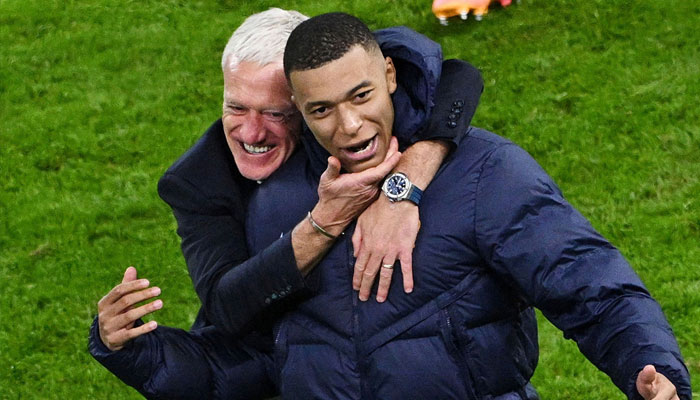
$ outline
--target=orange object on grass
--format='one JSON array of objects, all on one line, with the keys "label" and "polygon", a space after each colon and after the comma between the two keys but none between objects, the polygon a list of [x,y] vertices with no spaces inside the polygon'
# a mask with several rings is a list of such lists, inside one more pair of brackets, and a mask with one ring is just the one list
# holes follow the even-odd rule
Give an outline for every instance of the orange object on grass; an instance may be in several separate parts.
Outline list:
[{"label": "orange object on grass", "polygon": [[[492,0],[434,0],[432,6],[432,10],[442,25],[447,25],[447,19],[451,17],[458,16],[463,20],[467,19],[470,12],[473,14],[476,20],[480,21],[484,15],[488,13],[488,8]],[[511,4],[511,0],[499,0],[501,6],[505,7]]]}]

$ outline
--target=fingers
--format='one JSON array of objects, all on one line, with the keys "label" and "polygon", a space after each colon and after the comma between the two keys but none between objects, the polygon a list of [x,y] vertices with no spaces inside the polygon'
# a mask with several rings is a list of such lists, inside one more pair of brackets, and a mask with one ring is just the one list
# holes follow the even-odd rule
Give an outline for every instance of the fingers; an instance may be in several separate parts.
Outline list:
[{"label": "fingers", "polygon": [[101,328],[106,331],[114,331],[126,327],[146,315],[161,308],[163,304],[161,300],[157,300],[141,306],[137,308],[132,307],[139,303],[153,298],[160,295],[161,291],[159,287],[154,287],[127,294],[115,302],[110,304],[102,304],[98,305],[99,312],[98,316]]},{"label": "fingers", "polygon": [[134,322],[146,315],[162,308],[163,304],[162,300],[156,300],[152,302],[115,316],[108,316],[100,315],[98,319],[99,321],[99,333],[103,343],[109,348],[114,351],[119,349],[128,341],[144,333],[149,332],[156,328],[157,324],[154,320],[143,325],[149,325],[134,328]]},{"label": "fingers", "polygon": [[137,273],[136,269],[132,266],[129,266],[125,271],[123,278],[122,283],[133,281],[137,279]]},{"label": "fingers", "polygon": [[352,237],[353,253],[353,257],[357,258],[358,254],[361,249],[362,237],[361,225],[358,220],[358,224],[356,224],[355,230]]},{"label": "fingers", "polygon": [[138,281],[132,281],[116,286],[110,294],[124,290],[128,292],[111,303],[109,295],[102,299],[98,305],[99,313],[98,317],[99,325],[99,334],[102,341],[111,351],[120,350],[129,340],[155,329],[157,324],[154,320],[139,327],[133,328],[135,321],[163,307],[163,302],[159,299],[135,308],[134,305],[160,295],[161,291],[159,287],[148,288],[136,291],[128,291],[129,287],[141,283]]},{"label": "fingers", "polygon": [[[382,264],[379,269],[379,280],[377,293],[376,300],[380,303],[385,301],[387,297],[393,273],[393,267],[395,263],[395,258],[386,258],[386,257],[382,260]],[[390,267],[384,267],[386,266],[392,266]]]},{"label": "fingers", "polygon": [[121,329],[103,336],[101,333],[101,338],[103,342],[110,350],[115,351],[122,349],[127,342],[134,339],[139,336],[157,329],[157,321],[151,321],[138,327],[127,329]]},{"label": "fingers", "polygon": [[654,383],[656,372],[654,365],[646,365],[639,373],[636,382],[636,386],[638,391],[640,395],[646,399],[650,399],[654,396],[655,392]]},{"label": "fingers", "polygon": [[411,293],[413,290],[412,260],[412,259],[412,251],[402,253],[399,257],[403,279],[403,284],[405,293]]},{"label": "fingers", "polygon": [[157,286],[150,288],[134,292],[124,296],[111,305],[115,313],[116,314],[125,312],[131,309],[135,305],[139,303],[150,299],[160,295],[161,291]]},{"label": "fingers", "polygon": [[157,323],[152,321],[138,327],[134,328],[134,322],[146,315],[162,308],[163,304],[162,300],[156,300],[138,307],[133,308],[138,304],[160,295],[162,291],[157,287],[150,287],[150,282],[146,279],[137,279],[137,270],[131,266],[124,271],[122,282],[116,286],[98,302],[99,335],[103,343],[112,351],[121,349],[127,341],[151,331],[157,327]]},{"label": "fingers", "polygon": [[364,274],[369,258],[369,252],[365,251],[360,251],[355,263],[353,277],[352,281],[353,289],[359,291],[361,287],[361,283],[363,279]]},{"label": "fingers", "polygon": [[677,391],[675,386],[667,377],[660,373],[656,372],[654,382],[654,386],[656,390],[654,399],[663,400],[669,399],[670,400],[674,400],[678,399]]},{"label": "fingers", "polygon": [[[146,279],[138,279],[122,283],[116,286],[105,296],[98,302],[98,310],[99,310],[113,304],[118,301],[123,297],[135,291],[141,290],[149,286],[150,282]],[[126,279],[126,272],[125,277]]]},{"label": "fingers", "polygon": [[154,301],[120,314],[106,321],[104,328],[109,331],[116,331],[125,327],[130,328],[133,323],[139,319],[151,313],[161,309],[163,306],[163,301],[159,299]]},{"label": "fingers", "polygon": [[372,254],[369,258],[363,271],[361,275],[361,280],[359,290],[359,298],[361,301],[365,301],[369,299],[370,292],[375,280],[376,275],[380,267],[380,263],[382,262],[382,258],[376,254]]},{"label": "fingers", "polygon": [[338,177],[340,173],[340,169],[341,167],[340,162],[335,156],[329,156],[327,162],[327,168],[321,176],[321,181],[327,181],[332,180]]}]

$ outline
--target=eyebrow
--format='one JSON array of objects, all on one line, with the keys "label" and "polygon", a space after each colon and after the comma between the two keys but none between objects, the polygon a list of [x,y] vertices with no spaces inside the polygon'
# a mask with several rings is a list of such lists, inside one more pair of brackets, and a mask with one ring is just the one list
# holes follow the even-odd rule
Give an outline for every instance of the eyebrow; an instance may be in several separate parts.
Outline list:
[{"label": "eyebrow", "polygon": [[[360,83],[351,89],[346,92],[344,98],[347,98],[351,96],[360,89],[371,85],[370,81],[365,80]],[[305,105],[305,108],[308,109],[318,106],[328,106],[332,104],[332,101],[322,100],[320,101],[310,102]]]}]

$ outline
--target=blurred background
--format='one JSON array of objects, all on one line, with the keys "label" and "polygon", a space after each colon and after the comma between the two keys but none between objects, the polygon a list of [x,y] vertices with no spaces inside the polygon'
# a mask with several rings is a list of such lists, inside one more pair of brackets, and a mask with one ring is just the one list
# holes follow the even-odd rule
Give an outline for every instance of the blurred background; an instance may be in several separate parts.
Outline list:
[{"label": "blurred background", "polygon": [[[219,58],[230,35],[246,16],[273,6],[298,10],[308,15],[339,10],[355,14],[374,29],[405,24],[442,44],[445,58],[461,58],[480,68],[486,85],[473,124],[509,138],[530,152],[559,184],[566,197],[626,256],[663,308],[677,336],[692,377],[700,371],[700,209],[700,112],[697,105],[700,92],[700,1],[594,0],[585,2],[526,0],[503,9],[496,2],[482,21],[453,19],[443,27],[432,13],[430,0],[233,1],[130,0],[0,0],[0,399],[139,398],[139,394],[106,371],[87,353],[87,335],[99,299],[120,281],[124,269],[130,265],[163,289],[164,309],[157,313],[158,323],[188,329],[199,305],[187,273],[170,208],[157,197],[156,180],[220,115],[223,83]],[[576,346],[539,315],[541,358],[533,381],[544,399],[604,399],[624,397],[607,378],[580,355]]]}]

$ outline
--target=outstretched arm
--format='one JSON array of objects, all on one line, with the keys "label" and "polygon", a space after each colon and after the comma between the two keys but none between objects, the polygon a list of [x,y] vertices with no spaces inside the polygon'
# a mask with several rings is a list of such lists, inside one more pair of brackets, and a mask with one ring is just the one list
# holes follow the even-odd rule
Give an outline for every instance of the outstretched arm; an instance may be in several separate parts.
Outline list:
[{"label": "outstretched arm", "polygon": [[650,373],[650,364],[674,385],[680,399],[692,398],[688,372],[672,331],[661,309],[619,251],[597,232],[584,217],[567,202],[554,182],[525,151],[509,143],[495,149],[481,167],[477,188],[474,220],[477,244],[492,271],[511,283],[527,303],[539,308],[552,323],[564,332],[564,336],[576,341],[581,352],[602,371],[631,399],[640,399],[640,383],[645,381],[648,395],[666,386],[661,376]]},{"label": "outstretched arm", "polygon": [[118,350],[109,348],[100,338],[101,320],[96,317],[90,330],[88,349],[97,361],[126,384],[134,388],[147,398],[161,399],[242,398],[269,398],[277,394],[274,384],[268,375],[273,358],[268,350],[253,345],[254,341],[236,339],[224,335],[213,326],[188,332],[181,329],[159,326],[154,330],[148,329],[149,334],[137,330],[142,321],[137,320],[133,326],[131,339],[123,343]]}]

